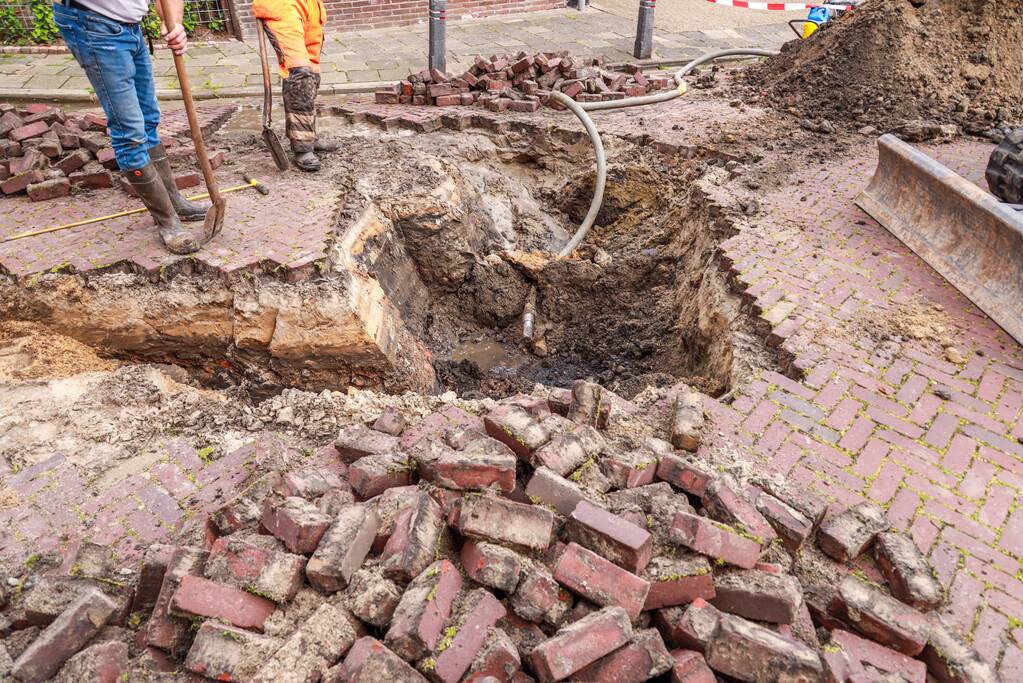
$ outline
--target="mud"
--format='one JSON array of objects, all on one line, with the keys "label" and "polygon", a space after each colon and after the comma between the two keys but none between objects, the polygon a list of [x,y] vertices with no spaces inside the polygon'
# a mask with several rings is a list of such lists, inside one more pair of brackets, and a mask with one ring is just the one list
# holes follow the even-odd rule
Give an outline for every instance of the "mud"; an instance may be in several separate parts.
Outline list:
[{"label": "mud", "polygon": [[998,0],[873,0],[831,23],[809,40],[787,42],[781,55],[748,70],[742,77],[750,85],[747,100],[764,100],[778,108],[808,120],[825,131],[869,125],[886,132],[906,127],[913,135],[917,130],[941,132],[936,124],[955,123],[969,133],[999,133],[999,129],[1023,122],[1023,55],[1018,48],[1023,40],[1023,4]]}]

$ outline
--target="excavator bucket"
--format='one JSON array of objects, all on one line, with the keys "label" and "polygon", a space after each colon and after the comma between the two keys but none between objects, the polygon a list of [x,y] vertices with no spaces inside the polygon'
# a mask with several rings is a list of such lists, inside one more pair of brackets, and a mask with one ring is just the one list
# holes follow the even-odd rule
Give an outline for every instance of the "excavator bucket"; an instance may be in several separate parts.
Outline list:
[{"label": "excavator bucket", "polygon": [[908,144],[891,135],[885,135],[878,139],[879,157],[876,172],[868,186],[856,199],[856,203],[975,304],[1019,343],[1023,343],[1023,212],[1014,211],[980,188]]}]

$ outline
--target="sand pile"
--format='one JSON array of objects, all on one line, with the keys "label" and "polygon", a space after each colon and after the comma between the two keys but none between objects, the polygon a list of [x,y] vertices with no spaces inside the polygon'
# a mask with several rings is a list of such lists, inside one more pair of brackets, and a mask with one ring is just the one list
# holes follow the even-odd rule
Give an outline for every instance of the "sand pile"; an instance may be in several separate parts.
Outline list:
[{"label": "sand pile", "polygon": [[912,122],[955,123],[968,133],[983,133],[1023,122],[1023,3],[1000,0],[870,0],[833,23],[809,40],[790,42],[779,56],[746,71],[746,80],[769,104],[815,122],[825,118],[834,124],[872,125],[883,131],[891,131]]}]

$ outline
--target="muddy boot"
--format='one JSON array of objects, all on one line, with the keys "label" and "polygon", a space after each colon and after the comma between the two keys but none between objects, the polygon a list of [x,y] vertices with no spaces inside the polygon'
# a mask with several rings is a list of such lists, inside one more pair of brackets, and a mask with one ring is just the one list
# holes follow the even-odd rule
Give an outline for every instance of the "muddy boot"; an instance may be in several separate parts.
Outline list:
[{"label": "muddy boot", "polygon": [[168,193],[175,211],[181,221],[202,221],[211,207],[211,202],[191,202],[184,198],[177,187],[166,151],[162,144],[158,144],[149,150],[150,159]]},{"label": "muddy boot", "polygon": [[135,190],[152,216],[165,246],[171,253],[182,255],[197,252],[200,246],[191,234],[183,228],[175,210],[169,194],[156,169],[155,164],[151,163],[140,169],[122,172],[124,176]]},{"label": "muddy boot", "polygon": [[308,67],[295,67],[290,69],[288,77],[283,80],[282,85],[283,98],[286,115],[286,133],[290,141],[296,167],[303,171],[320,171],[320,162],[313,151],[316,138],[315,127],[315,101],[317,85],[316,74]]}]

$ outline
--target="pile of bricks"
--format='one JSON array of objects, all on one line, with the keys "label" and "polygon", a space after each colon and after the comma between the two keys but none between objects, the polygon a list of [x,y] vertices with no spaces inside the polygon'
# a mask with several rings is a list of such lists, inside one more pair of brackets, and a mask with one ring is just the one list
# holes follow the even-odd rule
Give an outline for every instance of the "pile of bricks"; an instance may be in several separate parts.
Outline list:
[{"label": "pile of bricks", "polygon": [[377,91],[374,96],[377,103],[447,106],[480,104],[493,111],[535,112],[542,105],[557,106],[550,99],[551,92],[560,92],[577,101],[594,102],[620,99],[642,95],[673,86],[673,80],[667,76],[645,76],[637,65],[625,66],[625,73],[605,70],[603,58],[578,59],[565,52],[557,53],[545,52],[532,55],[520,52],[516,55],[493,55],[488,59],[477,55],[471,68],[460,76],[452,77],[436,69],[423,70],[385,90]]},{"label": "pile of bricks", "polygon": [[[976,653],[932,611],[942,603],[942,592],[912,540],[890,532],[882,510],[866,503],[828,516],[828,506],[808,493],[741,485],[709,462],[700,446],[704,420],[701,396],[680,390],[649,413],[596,385],[582,381],[544,396],[519,395],[499,402],[482,420],[450,405],[410,427],[400,413],[387,409],[373,424],[346,427],[324,457],[303,469],[264,474],[208,517],[204,545],[150,546],[134,583],[111,567],[105,549],[86,544],[8,605],[3,648],[15,681],[152,680],[181,666],[185,680],[371,682],[646,681],[711,683],[715,680],[925,683],[928,673],[940,681],[995,681]],[[810,542],[814,535],[838,579],[793,574],[793,556],[810,553],[829,563]],[[615,424],[657,418],[664,439],[629,436]],[[847,568],[866,552],[876,559],[876,583]]]},{"label": "pile of bricks", "polygon": [[[113,149],[109,145],[106,118],[100,114],[67,115],[60,108],[44,104],[30,104],[20,109],[8,103],[0,103],[0,190],[5,195],[27,194],[32,201],[43,201],[71,195],[73,188],[97,189],[114,187],[115,181],[113,172],[118,168]],[[170,158],[184,158],[193,156],[191,148],[178,143],[176,139],[170,138],[163,141]],[[176,175],[177,186],[182,189],[199,185],[199,176],[195,171]],[[126,180],[119,178],[116,182],[124,191],[135,194]],[[223,154],[218,152],[210,158],[215,167],[223,161]]]}]

